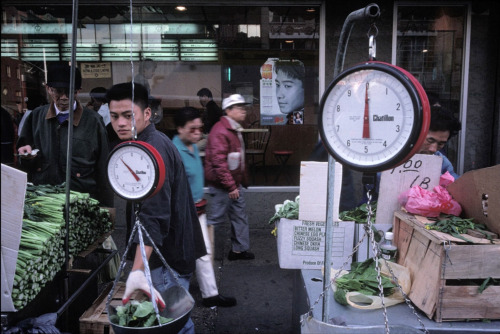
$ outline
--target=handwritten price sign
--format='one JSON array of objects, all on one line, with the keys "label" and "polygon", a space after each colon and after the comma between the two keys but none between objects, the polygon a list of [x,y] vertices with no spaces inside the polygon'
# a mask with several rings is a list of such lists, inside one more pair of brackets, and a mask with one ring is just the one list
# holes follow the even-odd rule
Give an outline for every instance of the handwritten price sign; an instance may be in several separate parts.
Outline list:
[{"label": "handwritten price sign", "polygon": [[439,180],[441,173],[442,157],[431,155],[416,154],[409,160],[403,164],[395,168],[382,172],[380,182],[379,194],[376,220],[376,224],[392,224],[394,211],[399,210],[400,206],[398,202],[398,196],[403,192],[415,186],[419,186],[424,189],[430,190],[439,184]]}]

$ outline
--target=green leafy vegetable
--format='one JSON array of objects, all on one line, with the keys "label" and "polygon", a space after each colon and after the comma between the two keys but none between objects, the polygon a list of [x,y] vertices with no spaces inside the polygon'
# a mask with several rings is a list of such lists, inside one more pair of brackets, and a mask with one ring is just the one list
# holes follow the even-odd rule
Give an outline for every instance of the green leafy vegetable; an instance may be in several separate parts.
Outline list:
[{"label": "green leafy vegetable", "polygon": [[[140,302],[136,301],[130,301],[125,306],[116,306],[116,314],[110,316],[110,321],[115,324],[126,327],[139,327],[143,328],[146,327],[159,326],[152,302],[148,301],[144,301]],[[172,318],[167,318],[160,315],[160,324],[165,324],[174,320]]]},{"label": "green leafy vegetable", "polygon": [[[363,262],[356,262],[352,263],[350,272],[336,279],[337,290],[334,296],[335,300],[341,304],[346,306],[345,294],[348,292],[355,291],[367,295],[377,295],[379,292],[378,282],[374,259],[370,258]],[[384,296],[388,296],[392,294],[396,285],[388,278],[382,275],[381,277]]]},{"label": "green leafy vegetable", "polygon": [[299,211],[299,200],[300,200],[299,196],[297,196],[294,201],[286,200],[280,207],[276,212],[273,217],[269,220],[269,224],[273,224],[274,223],[282,218],[290,219],[291,220],[298,219]]}]

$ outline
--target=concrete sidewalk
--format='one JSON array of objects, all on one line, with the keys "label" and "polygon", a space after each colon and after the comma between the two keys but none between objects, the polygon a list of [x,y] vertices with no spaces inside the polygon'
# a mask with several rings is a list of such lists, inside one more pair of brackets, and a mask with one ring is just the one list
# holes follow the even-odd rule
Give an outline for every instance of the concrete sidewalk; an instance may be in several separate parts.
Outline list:
[{"label": "concrete sidewalk", "polygon": [[[196,333],[225,333],[229,334],[264,333],[292,333],[293,270],[285,270],[279,268],[275,237],[271,233],[273,226],[268,225],[268,221],[274,213],[274,205],[281,203],[286,199],[294,200],[298,193],[293,191],[265,192],[250,189],[246,194],[247,208],[249,219],[250,229],[251,251],[255,253],[255,260],[237,261],[230,261],[226,259],[231,246],[230,239],[230,226],[229,222],[220,225],[216,228],[215,267],[219,291],[220,295],[236,297],[237,301],[237,306],[228,308],[207,308],[202,305],[202,300],[195,274],[191,281],[190,292],[195,300],[196,304],[191,316],[195,324]],[[115,196],[115,205],[117,212],[113,237],[121,255],[125,248],[125,202]]]}]

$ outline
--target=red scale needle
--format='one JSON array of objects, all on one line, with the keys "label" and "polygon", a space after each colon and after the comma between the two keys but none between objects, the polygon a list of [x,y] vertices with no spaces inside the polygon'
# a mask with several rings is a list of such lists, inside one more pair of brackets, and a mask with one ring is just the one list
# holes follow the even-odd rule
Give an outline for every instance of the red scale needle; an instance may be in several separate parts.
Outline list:
[{"label": "red scale needle", "polygon": [[136,181],[140,181],[140,179],[136,173],[124,162],[122,158],[120,158],[120,159],[127,168],[131,173],[134,177]]},{"label": "red scale needle", "polygon": [[369,84],[367,81],[366,85],[365,94],[365,103],[364,116],[363,129],[363,133],[362,138],[367,139],[371,138],[370,137],[370,133],[369,114],[369,103],[368,92]]}]

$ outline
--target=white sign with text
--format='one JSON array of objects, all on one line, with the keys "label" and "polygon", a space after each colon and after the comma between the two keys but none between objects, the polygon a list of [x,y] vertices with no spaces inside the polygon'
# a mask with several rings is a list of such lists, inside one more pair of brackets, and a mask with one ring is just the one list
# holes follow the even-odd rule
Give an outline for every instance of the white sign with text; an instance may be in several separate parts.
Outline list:
[{"label": "white sign with text", "polygon": [[429,191],[439,184],[439,180],[441,175],[442,158],[434,155],[417,154],[403,164],[395,168],[381,172],[379,193],[377,205],[376,224],[383,224],[392,223],[393,219],[394,211],[399,210],[400,206],[398,200],[398,196],[404,191],[408,190],[414,186],[418,186]]}]

